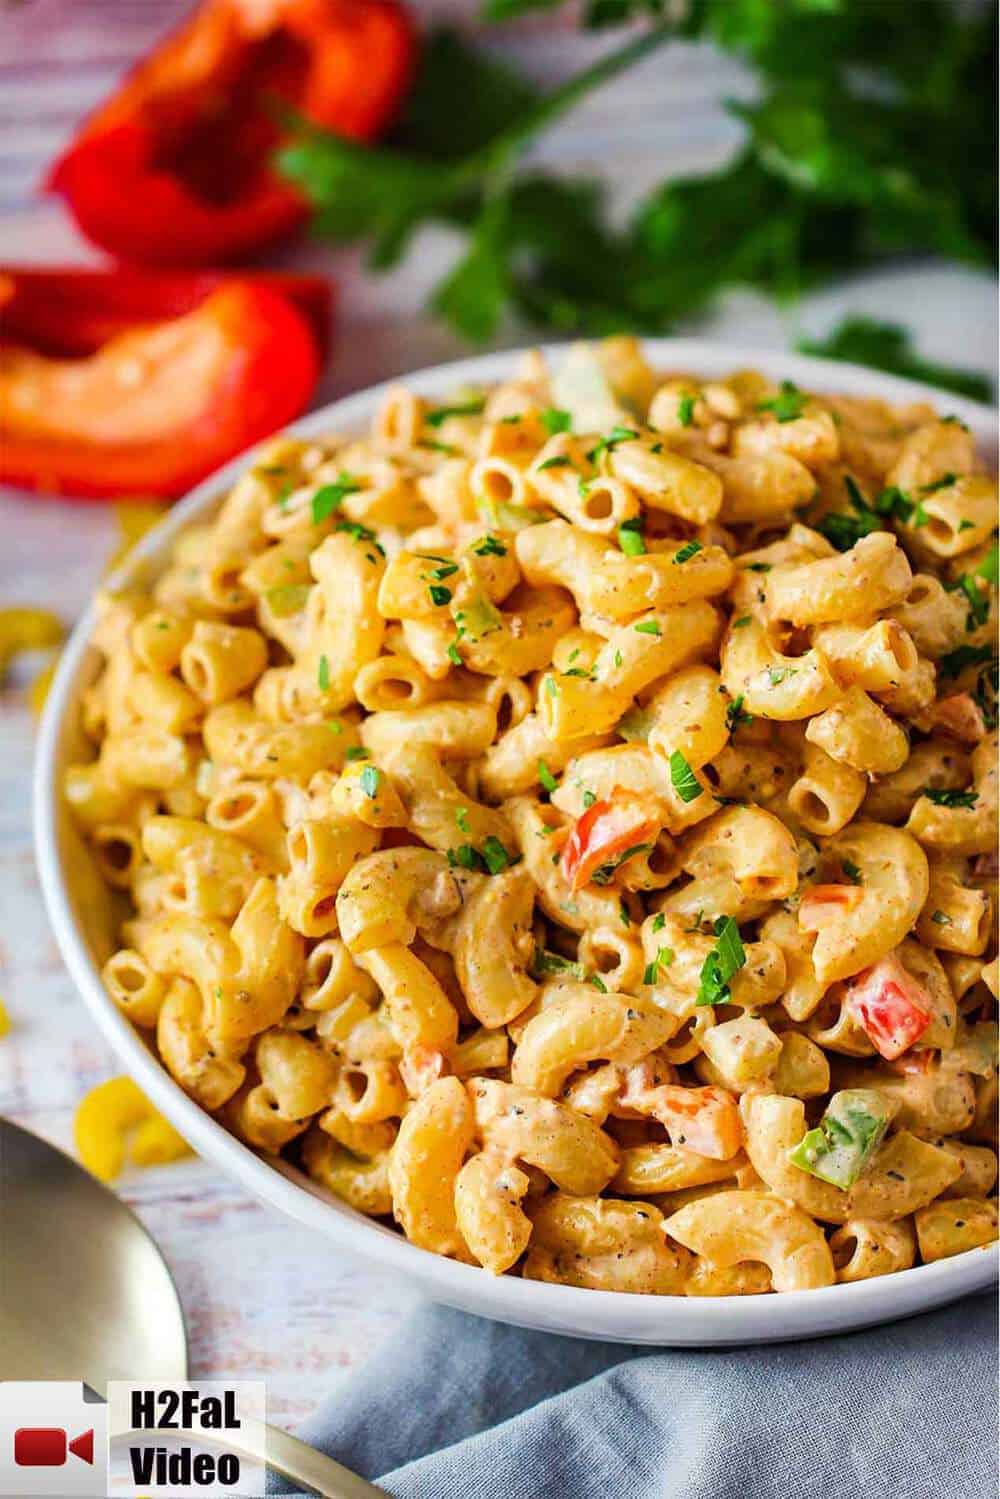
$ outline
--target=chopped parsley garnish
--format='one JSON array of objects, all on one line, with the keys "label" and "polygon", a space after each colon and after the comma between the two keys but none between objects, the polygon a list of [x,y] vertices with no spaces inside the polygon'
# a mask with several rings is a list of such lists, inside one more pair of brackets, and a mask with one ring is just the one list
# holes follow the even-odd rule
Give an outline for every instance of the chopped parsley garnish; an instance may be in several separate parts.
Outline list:
[{"label": "chopped parsley garnish", "polygon": [[475,397],[466,401],[433,409],[427,413],[425,420],[430,427],[439,428],[449,417],[478,415],[483,412],[485,405],[485,397]]},{"label": "chopped parsley garnish", "polygon": [[459,450],[453,445],[440,441],[428,439],[423,439],[417,444],[421,448],[440,452],[450,456],[454,456],[458,454]]},{"label": "chopped parsley garnish", "polygon": [[539,418],[546,431],[550,435],[571,431],[572,423],[571,415],[568,411],[556,408],[545,408],[540,411]]},{"label": "chopped parsley garnish", "polygon": [[591,877],[593,883],[602,886],[609,884],[617,871],[621,866],[633,857],[650,851],[653,845],[649,843],[640,843],[628,847],[621,853],[597,868]]},{"label": "chopped parsley garnish", "polygon": [[378,541],[375,532],[369,528],[359,523],[346,521],[340,521],[336,527],[336,531],[350,534],[355,540],[369,542],[384,556],[384,549]]},{"label": "chopped parsley garnish", "polygon": [[731,627],[734,629],[739,629],[747,627],[751,622],[751,615],[744,615],[732,621]]},{"label": "chopped parsley garnish", "polygon": [[595,465],[605,453],[611,452],[619,444],[639,437],[638,431],[621,425],[615,425],[607,437],[603,438],[587,453],[587,459]]},{"label": "chopped parsley garnish", "polygon": [[608,990],[606,985],[597,973],[588,976],[586,981],[602,993],[607,994]]},{"label": "chopped parsley garnish", "polygon": [[360,774],[359,781],[361,789],[367,798],[375,800],[382,777],[381,771],[373,765],[366,765]]},{"label": "chopped parsley garnish", "polygon": [[452,591],[448,588],[437,584],[433,584],[428,587],[428,592],[432,602],[436,606],[443,606],[450,602],[452,598]]},{"label": "chopped parsley garnish", "polygon": [[487,534],[483,539],[474,545],[472,549],[475,554],[481,556],[507,556],[508,548],[500,541],[491,534]]},{"label": "chopped parsley garnish", "polygon": [[645,968],[643,975],[643,983],[649,985],[656,984],[658,973],[661,969],[669,968],[675,956],[674,950],[666,946],[661,946],[658,950],[656,956]]},{"label": "chopped parsley garnish", "polygon": [[583,792],[582,802],[585,810],[593,806],[597,800],[596,794],[591,790],[588,789]]},{"label": "chopped parsley garnish", "polygon": [[572,467],[571,459],[565,455],[555,455],[537,465],[539,472],[555,468],[566,467]]},{"label": "chopped parsley garnish", "polygon": [[334,482],[323,486],[313,494],[311,505],[312,521],[314,525],[319,525],[341,506],[346,495],[360,491],[361,486],[354,477],[345,471],[341,471]]},{"label": "chopped parsley garnish", "polygon": [[956,475],[952,472],[947,472],[938,479],[932,482],[922,486],[920,492],[925,495],[934,493],[942,489],[951,487],[956,481]]},{"label": "chopped parsley garnish", "polygon": [[656,933],[663,929],[665,925],[665,916],[663,912],[659,912],[654,917],[651,926],[652,932]]},{"label": "chopped parsley garnish", "polygon": [[672,786],[683,803],[689,803],[701,796],[704,790],[682,752],[676,750],[671,753],[669,763]]},{"label": "chopped parsley garnish", "polygon": [[467,808],[463,806],[458,806],[455,811],[455,822],[461,832],[468,833],[470,831]]},{"label": "chopped parsley garnish", "polygon": [[539,781],[544,790],[550,794],[557,789],[557,781],[543,759],[539,759],[537,768]]},{"label": "chopped parsley garnish", "polygon": [[684,394],[678,398],[677,415],[680,425],[686,428],[693,425],[695,398],[692,394]]},{"label": "chopped parsley garnish", "polygon": [[446,654],[450,662],[457,666],[462,666],[463,662],[456,641],[451,641],[447,647]]},{"label": "chopped parsley garnish", "polygon": [[453,867],[457,866],[470,871],[480,870],[482,866],[482,861],[477,851],[472,845],[465,843],[447,851],[448,864]]},{"label": "chopped parsley garnish", "polygon": [[512,863],[510,854],[499,839],[491,835],[484,840],[482,847],[482,855],[490,874],[497,874]]},{"label": "chopped parsley garnish", "polygon": [[932,914],[931,919],[933,923],[943,926],[952,924],[952,920],[943,910],[937,909]]},{"label": "chopped parsley garnish", "polygon": [[714,926],[716,945],[705,959],[701,969],[696,1003],[698,1007],[730,1002],[731,995],[730,982],[745,965],[747,960],[737,923],[732,917],[726,916],[717,919]]},{"label": "chopped parsley garnish", "polygon": [[659,622],[654,619],[637,622],[633,627],[635,632],[649,635],[659,637],[661,636],[661,628]]},{"label": "chopped parsley garnish", "polygon": [[369,759],[370,751],[362,745],[354,745],[348,747],[345,753],[345,757],[347,761],[356,761]]},{"label": "chopped parsley garnish", "polygon": [[726,724],[731,734],[741,725],[753,722],[753,715],[743,708],[744,694],[739,694],[726,706]]},{"label": "chopped parsley garnish", "polygon": [[801,417],[808,397],[792,382],[784,379],[781,384],[779,393],[776,397],[757,403],[757,411],[771,411],[781,424]]},{"label": "chopped parsley garnish", "polygon": [[683,564],[703,550],[703,546],[701,542],[693,538],[683,545],[674,555],[672,560],[676,564]]},{"label": "chopped parsley garnish", "polygon": [[787,677],[793,673],[794,668],[782,668],[770,667],[766,669],[770,686],[776,686],[781,684]]},{"label": "chopped parsley garnish", "polygon": [[761,562],[755,562],[747,565],[747,570],[758,573],[766,573],[772,570],[772,564]]},{"label": "chopped parsley garnish", "polygon": [[963,645],[941,657],[938,663],[939,669],[945,677],[952,678],[957,677],[968,666],[981,664],[992,659],[994,652],[992,645],[974,646]]},{"label": "chopped parsley garnish", "polygon": [[842,860],[842,870],[845,875],[852,884],[860,884],[862,881],[862,874],[858,865],[849,859]]},{"label": "chopped parsley garnish", "polygon": [[988,589],[985,591],[980,588],[976,574],[963,573],[954,583],[947,585],[949,591],[959,591],[963,593],[969,606],[969,611],[966,621],[966,631],[971,631],[985,623],[989,615],[990,600]]},{"label": "chopped parsley garnish", "polygon": [[644,521],[641,515],[624,520],[618,530],[618,542],[622,552],[629,556],[636,556],[645,554],[647,550],[643,534]]},{"label": "chopped parsley garnish", "polygon": [[532,975],[539,978],[549,975],[562,975],[572,977],[582,981],[585,976],[585,970],[581,962],[575,962],[560,955],[542,948],[536,945],[530,968]]},{"label": "chopped parsley garnish", "polygon": [[998,563],[998,543],[994,541],[987,555],[975,570],[975,576],[982,578],[994,587],[998,586],[998,577],[1000,577],[1000,563]]},{"label": "chopped parsley garnish", "polygon": [[327,655],[323,654],[319,657],[317,673],[317,681],[319,689],[322,693],[328,691],[330,686],[330,667]]},{"label": "chopped parsley garnish", "polygon": [[978,799],[977,793],[971,790],[963,791],[945,788],[925,788],[921,794],[935,805],[947,808],[971,808],[975,806]]}]

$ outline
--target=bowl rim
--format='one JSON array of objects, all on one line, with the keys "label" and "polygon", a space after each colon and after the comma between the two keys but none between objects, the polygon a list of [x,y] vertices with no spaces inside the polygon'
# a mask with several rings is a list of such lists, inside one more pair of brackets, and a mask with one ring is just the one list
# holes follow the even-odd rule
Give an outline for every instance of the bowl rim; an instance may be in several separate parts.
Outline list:
[{"label": "bowl rim", "polygon": [[[72,632],[57,669],[40,726],[35,758],[33,805],[35,856],[46,909],[63,961],[102,1033],[147,1095],[199,1153],[235,1178],[248,1193],[312,1228],[352,1255],[370,1257],[384,1270],[401,1272],[435,1300],[509,1323],[578,1335],[665,1344],[709,1345],[799,1337],[851,1328],[908,1314],[987,1287],[998,1277],[997,1244],[883,1277],[811,1290],[750,1297],[693,1298],[592,1290],[499,1275],[425,1251],[395,1232],[337,1202],[290,1164],[262,1157],[230,1133],[181,1089],[110,999],[75,916],[58,836],[60,752],[97,615],[92,601]],[[997,417],[993,409],[934,387],[850,364],[699,339],[643,338],[640,346],[662,368],[686,368],[713,377],[746,367],[820,391],[880,397],[892,402],[930,401],[960,416],[983,446],[996,443]],[[367,420],[389,388],[403,383],[420,394],[441,395],[463,385],[509,379],[524,346],[445,363],[400,375],[335,400],[283,429],[291,436],[310,437],[342,427],[349,430]],[[234,458],[198,485],[134,547],[126,562],[104,582],[118,588],[161,554],[177,534],[212,508],[249,464],[252,448]],[[569,343],[537,344],[544,356],[559,358]]]}]

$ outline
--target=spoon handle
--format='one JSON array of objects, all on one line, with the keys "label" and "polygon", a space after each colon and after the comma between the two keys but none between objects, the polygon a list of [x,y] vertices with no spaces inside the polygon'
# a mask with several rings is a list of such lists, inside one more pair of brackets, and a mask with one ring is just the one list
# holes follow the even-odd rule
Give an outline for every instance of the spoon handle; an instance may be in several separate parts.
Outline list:
[{"label": "spoon handle", "polygon": [[314,1491],[324,1499],[386,1499],[385,1493],[335,1460],[318,1451],[293,1435],[269,1424],[266,1429],[266,1455],[267,1465],[292,1481]]}]

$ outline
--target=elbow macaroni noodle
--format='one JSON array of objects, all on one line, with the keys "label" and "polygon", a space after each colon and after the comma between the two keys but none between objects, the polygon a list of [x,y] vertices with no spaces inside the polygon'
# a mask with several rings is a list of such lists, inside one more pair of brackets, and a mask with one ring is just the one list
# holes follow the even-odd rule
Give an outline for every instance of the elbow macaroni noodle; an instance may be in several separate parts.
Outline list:
[{"label": "elbow macaroni noodle", "polygon": [[416,1246],[503,1274],[642,1294],[739,1295],[854,1282],[978,1247],[996,1238],[996,490],[963,426],[930,410],[805,393],[742,373],[717,382],[653,371],[631,338],[574,348],[560,372],[531,355],[516,379],[436,405],[399,387],[366,438],[274,441],[224,500],[216,522],[188,530],[158,583],[103,598],[95,643],[105,663],[80,713],[94,756],[67,771],[66,800],[126,918],[102,973],[110,995],[191,1097],[256,1150],[286,1156],[356,1211],[394,1220]]}]

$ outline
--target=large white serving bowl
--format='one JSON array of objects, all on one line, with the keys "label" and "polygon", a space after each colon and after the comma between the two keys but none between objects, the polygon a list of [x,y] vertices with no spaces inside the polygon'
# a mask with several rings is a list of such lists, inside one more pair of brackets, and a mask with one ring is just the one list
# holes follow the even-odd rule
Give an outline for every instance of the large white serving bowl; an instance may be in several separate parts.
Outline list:
[{"label": "large white serving bowl", "polygon": [[[97,670],[97,654],[88,646],[96,618],[89,609],[72,634],[51,690],[38,741],[34,806],[36,855],[48,913],[65,963],[99,1026],[141,1088],[201,1155],[215,1162],[254,1195],[317,1230],[316,1255],[328,1252],[327,1244],[406,1275],[432,1299],[493,1319],[556,1333],[653,1345],[725,1346],[827,1335],[903,1317],[987,1288],[997,1277],[997,1245],[878,1279],[809,1291],[751,1297],[681,1298],[592,1291],[490,1274],[431,1254],[410,1244],[399,1234],[351,1210],[291,1166],[262,1157],[235,1138],[183,1092],[111,1001],[99,978],[100,953],[110,951],[109,906],[105,892],[68,819],[60,795],[63,769],[79,745],[77,701]],[[738,368],[756,368],[774,379],[791,379],[806,389],[883,397],[890,401],[928,400],[967,423],[988,456],[996,450],[997,422],[992,410],[943,392],[846,364],[692,340],[648,340],[644,346],[655,367],[718,376]],[[114,584],[136,575],[154,576],[179,532],[194,521],[204,521],[248,463],[244,454],[204,482],[138,545]],[[518,351],[491,354],[406,375],[405,384],[424,396],[442,397],[463,386],[496,382],[512,375]],[[365,429],[389,385],[381,385],[345,398],[301,420],[289,430],[300,437]],[[544,352],[557,359],[561,350],[555,345]]]}]

